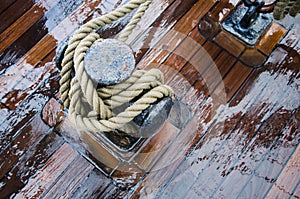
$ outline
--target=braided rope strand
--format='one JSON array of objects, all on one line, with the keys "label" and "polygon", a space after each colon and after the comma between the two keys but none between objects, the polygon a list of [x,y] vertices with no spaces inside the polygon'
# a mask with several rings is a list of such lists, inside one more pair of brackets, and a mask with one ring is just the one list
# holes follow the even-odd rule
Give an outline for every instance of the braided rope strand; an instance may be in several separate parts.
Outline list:
[{"label": "braided rope strand", "polygon": [[[140,6],[146,0],[132,0],[118,9],[107,14],[94,19],[81,26],[74,34],[70,40],[62,61],[62,65],[60,85],[61,85],[60,89],[61,97],[65,107],[68,108],[70,104],[70,99],[68,98],[68,94],[70,90],[70,84],[71,74],[73,69],[74,63],[73,61],[75,50],[81,40],[87,36],[90,33],[100,28],[115,21],[129,13]],[[139,11],[134,15],[140,15]]]},{"label": "braided rope strand", "polygon": [[[92,20],[88,22],[79,28],[72,37],[64,54],[62,65],[60,85],[60,91],[64,105],[69,111],[70,120],[74,122],[77,126],[90,131],[101,132],[110,132],[117,129],[127,133],[133,133],[136,128],[129,123],[152,104],[165,97],[173,96],[173,92],[171,88],[163,84],[163,75],[158,69],[154,69],[147,71],[141,70],[137,70],[125,81],[115,85],[112,85],[97,89],[98,85],[91,80],[84,68],[84,58],[88,49],[95,43],[102,42],[100,35],[94,31],[101,27],[110,24],[136,9],[137,10],[128,24],[120,34],[118,39],[122,41],[126,41],[149,6],[152,0],[131,0],[130,2],[112,12]],[[132,105],[116,115],[113,114],[112,108],[118,107],[136,98],[139,97]],[[74,69],[75,75],[72,79],[72,73]]]}]

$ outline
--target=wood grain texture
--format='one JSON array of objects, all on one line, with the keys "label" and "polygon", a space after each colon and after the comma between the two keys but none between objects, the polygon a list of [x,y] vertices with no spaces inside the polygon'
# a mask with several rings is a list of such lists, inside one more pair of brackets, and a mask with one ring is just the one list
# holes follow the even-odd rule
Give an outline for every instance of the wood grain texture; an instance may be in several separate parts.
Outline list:
[{"label": "wood grain texture", "polygon": [[[9,1],[2,1],[0,7],[1,5],[0,14],[0,18],[1,22],[0,29],[0,33],[1,33],[23,14],[25,12],[29,9],[34,5],[34,1],[30,0],[28,0],[22,1],[18,0],[15,2],[11,1],[12,3],[10,6],[9,3]],[[5,9],[5,8],[8,4],[9,6],[2,14],[1,11],[1,9]],[[13,15],[10,13],[14,13]]]},{"label": "wood grain texture", "polygon": [[279,198],[288,197],[292,195],[294,190],[297,186],[299,184],[300,172],[299,167],[300,169],[300,163],[299,159],[300,151],[300,147],[298,146],[293,154],[282,172],[274,184],[266,197],[267,198]]},{"label": "wood grain texture", "polygon": [[21,190],[19,194],[16,195],[16,198],[38,198],[45,194],[55,182],[57,179],[68,166],[76,159],[78,159],[78,155],[68,144],[64,144],[47,162],[44,167],[43,167],[33,176],[25,187]]},{"label": "wood grain texture", "polygon": [[8,198],[18,192],[27,184],[29,179],[36,173],[36,171],[43,167],[48,160],[51,156],[63,143],[63,139],[53,132],[50,132],[41,140],[35,144],[33,144],[31,148],[27,150],[25,154],[19,160],[15,165],[11,167],[11,169],[1,180],[2,185],[0,189],[0,195],[4,198]]},{"label": "wood grain texture", "polygon": [[79,157],[76,161],[72,162],[72,164],[67,170],[60,178],[44,197],[45,198],[50,198],[48,199],[55,198],[65,198],[70,197],[71,193],[78,187],[82,180],[86,178],[88,174],[92,171],[93,167],[89,162],[82,157]]},{"label": "wood grain texture", "polygon": [[[256,47],[246,46],[235,37],[221,29],[218,22],[223,21],[239,2],[239,0],[198,0],[154,0],[127,42],[133,49],[139,68],[143,69],[158,68],[163,72],[166,83],[174,89],[176,97],[182,103],[180,108],[173,112],[164,127],[154,136],[144,141],[127,154],[114,149],[107,141],[100,144],[86,132],[77,135],[79,129],[67,119],[67,112],[61,105],[58,83],[60,76],[54,62],[58,45],[67,38],[83,23],[111,11],[124,4],[126,0],[95,1],[47,0],[1,0],[0,5],[0,18],[3,22],[0,26],[0,159],[0,198],[160,198],[226,198],[230,197],[247,198],[299,198],[299,131],[299,56],[300,48],[298,24],[292,25],[291,16],[281,22],[282,26],[275,22],[261,38]],[[105,37],[114,37],[124,26],[124,21],[120,21],[112,31],[107,26],[98,31]],[[211,29],[199,32],[198,22],[204,25],[212,24]],[[245,66],[263,63],[263,67],[256,69]]]},{"label": "wood grain texture", "polygon": [[31,123],[22,130],[20,134],[10,145],[6,146],[5,150],[1,152],[0,157],[0,161],[2,162],[1,167],[0,178],[2,178],[11,168],[26,152],[30,147],[42,137],[44,133],[46,133],[49,129],[40,119],[40,117],[36,117]]},{"label": "wood grain texture", "polygon": [[111,182],[111,180],[107,178],[100,172],[96,169],[93,169],[88,175],[80,184],[75,191],[71,194],[71,198],[98,198],[105,189],[107,189],[107,188]]},{"label": "wood grain texture", "polygon": [[18,0],[4,0],[0,2],[0,12],[2,15],[2,12],[6,10],[8,8],[16,1]]}]

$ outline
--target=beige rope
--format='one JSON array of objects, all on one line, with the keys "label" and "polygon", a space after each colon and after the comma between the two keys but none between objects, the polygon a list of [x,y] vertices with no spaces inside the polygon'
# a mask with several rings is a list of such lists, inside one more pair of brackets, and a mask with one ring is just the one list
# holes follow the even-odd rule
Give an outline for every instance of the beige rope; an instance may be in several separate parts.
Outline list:
[{"label": "beige rope", "polygon": [[[118,129],[131,134],[135,130],[129,123],[144,110],[163,97],[172,96],[173,92],[171,88],[163,84],[163,74],[157,69],[153,69],[149,71],[139,70],[133,72],[132,76],[122,83],[97,89],[97,85],[90,79],[83,66],[83,61],[87,51],[94,43],[102,41],[99,34],[95,32],[102,26],[109,24],[115,21],[136,9],[137,9],[129,23],[120,34],[118,39],[125,42],[138,23],[150,4],[152,0],[131,0],[131,1],[112,12],[94,19],[83,25],[76,31],[70,40],[62,62],[61,78],[60,83],[60,91],[62,98],[65,107],[69,109],[69,115],[71,120],[79,126],[87,130],[106,132]],[[130,101],[140,95],[142,95],[139,99],[121,113],[114,115],[112,109],[120,106]],[[74,69],[75,75],[72,79],[71,74]]]},{"label": "beige rope", "polygon": [[300,0],[277,0],[273,13],[274,18],[278,20],[282,19],[286,16],[285,15],[289,13],[292,16],[296,16],[300,11]]}]

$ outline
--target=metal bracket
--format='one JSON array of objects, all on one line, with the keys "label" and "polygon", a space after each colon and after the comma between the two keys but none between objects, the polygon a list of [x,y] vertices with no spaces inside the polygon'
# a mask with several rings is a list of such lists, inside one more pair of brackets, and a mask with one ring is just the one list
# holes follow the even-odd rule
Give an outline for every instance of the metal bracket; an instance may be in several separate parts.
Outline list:
[{"label": "metal bracket", "polygon": [[273,21],[271,14],[261,12],[262,8],[265,2],[256,0],[252,2],[245,1],[241,2],[233,12],[222,24],[223,28],[239,38],[246,43],[250,45],[255,45],[260,37]]}]

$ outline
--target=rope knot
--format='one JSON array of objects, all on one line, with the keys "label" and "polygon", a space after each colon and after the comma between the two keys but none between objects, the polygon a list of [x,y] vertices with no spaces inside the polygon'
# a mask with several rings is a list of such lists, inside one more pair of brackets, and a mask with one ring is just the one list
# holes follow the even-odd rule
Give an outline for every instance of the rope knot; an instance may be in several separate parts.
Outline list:
[{"label": "rope knot", "polygon": [[[141,18],[151,1],[147,0],[133,0],[120,8],[106,15],[101,16],[85,24],[77,30],[69,42],[62,61],[62,65],[60,85],[60,90],[64,106],[68,109],[70,119],[80,127],[86,130],[98,132],[109,132],[117,130],[128,133],[134,133],[137,129],[133,121],[153,105],[173,96],[173,90],[168,86],[164,85],[163,78],[163,74],[157,69],[152,69],[148,71],[140,70],[134,70],[135,66],[135,60],[131,49],[121,41],[125,41]],[[100,35],[94,31],[100,27],[113,22],[128,13],[132,12],[134,9],[138,9],[129,23],[121,33],[118,40],[112,39],[101,39]],[[170,100],[166,100],[165,104],[168,104]],[[75,76],[71,74],[75,72]]]}]

